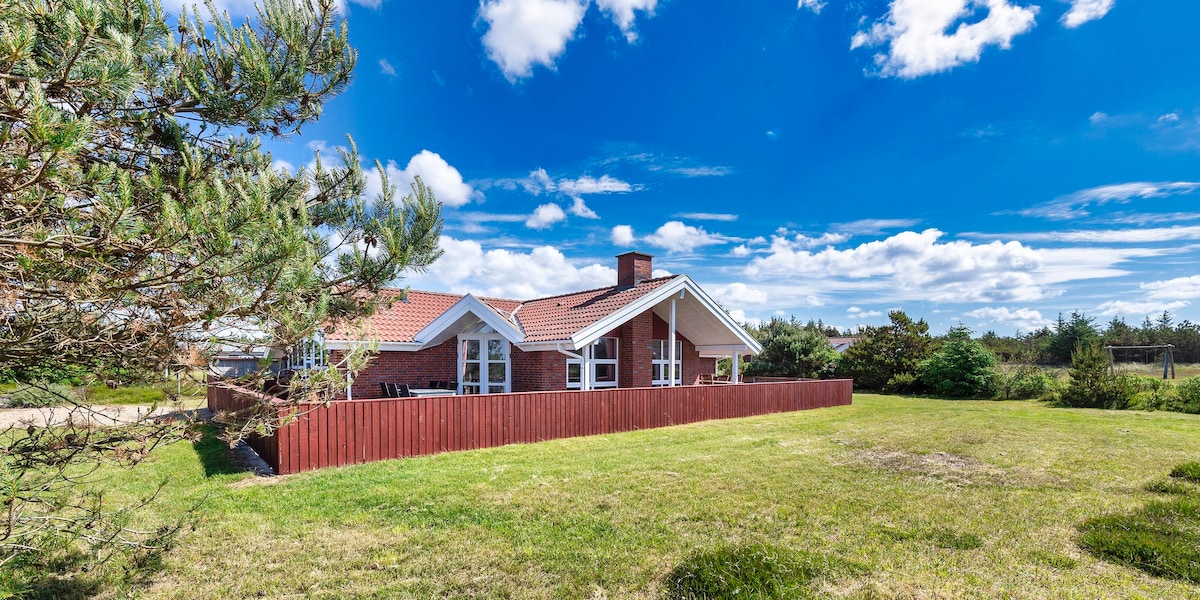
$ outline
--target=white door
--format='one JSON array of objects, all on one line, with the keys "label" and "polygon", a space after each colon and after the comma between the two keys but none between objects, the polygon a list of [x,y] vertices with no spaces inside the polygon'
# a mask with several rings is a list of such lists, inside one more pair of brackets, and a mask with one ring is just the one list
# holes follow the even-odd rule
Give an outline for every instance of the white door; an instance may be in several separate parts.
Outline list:
[{"label": "white door", "polygon": [[510,391],[511,368],[510,363],[510,344],[504,337],[497,334],[459,335],[459,394],[476,394],[505,393]]}]

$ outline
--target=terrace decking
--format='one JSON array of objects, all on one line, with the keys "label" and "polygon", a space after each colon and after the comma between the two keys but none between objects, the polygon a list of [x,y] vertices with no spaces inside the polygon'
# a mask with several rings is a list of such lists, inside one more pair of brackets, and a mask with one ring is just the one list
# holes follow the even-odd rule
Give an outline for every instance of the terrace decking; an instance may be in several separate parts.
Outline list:
[{"label": "terrace decking", "polygon": [[851,404],[852,380],[791,381],[790,382],[500,394],[354,400],[320,404],[289,405],[253,392],[212,381],[208,387],[208,406],[216,412],[242,410],[258,405],[282,424],[270,435],[247,441],[279,474],[289,474],[327,467],[564,438],[632,431],[705,421],[847,405]]}]

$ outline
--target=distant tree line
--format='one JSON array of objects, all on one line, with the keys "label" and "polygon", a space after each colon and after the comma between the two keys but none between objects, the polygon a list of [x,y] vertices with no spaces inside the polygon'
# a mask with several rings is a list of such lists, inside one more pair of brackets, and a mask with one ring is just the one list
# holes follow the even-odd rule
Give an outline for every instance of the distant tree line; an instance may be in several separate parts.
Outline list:
[{"label": "distant tree line", "polygon": [[[1155,320],[1148,319],[1139,327],[1129,327],[1123,320],[1113,319],[1104,330],[1096,326],[1094,319],[1078,312],[1059,317],[1053,328],[1047,327],[1029,334],[1001,338],[992,331],[973,339],[971,330],[960,324],[941,336],[931,336],[928,324],[897,310],[889,313],[889,324],[863,327],[853,334],[858,340],[839,356],[828,339],[843,334],[818,322],[776,319],[748,328],[763,345],[763,352],[743,368],[746,376],[779,376],[812,378],[845,377],[854,379],[857,390],[897,393],[926,393],[949,398],[1043,399],[1065,406],[1092,408],[1166,410],[1200,413],[1200,376],[1183,380],[1176,385],[1151,377],[1110,369],[1104,345],[1175,344],[1177,362],[1200,362],[1200,328],[1187,321],[1177,324],[1166,311]],[[1161,360],[1161,355],[1126,356],[1125,361]]]},{"label": "distant tree line", "polygon": [[[1096,319],[1074,310],[1069,316],[1060,315],[1052,327],[1048,326],[1029,333],[1002,337],[990,330],[978,339],[984,346],[993,351],[1002,363],[1029,363],[1047,365],[1065,365],[1071,362],[1072,355],[1077,345],[1095,343],[1100,346],[1173,345],[1176,363],[1200,363],[1200,325],[1187,320],[1177,322],[1168,310],[1153,319],[1147,316],[1139,326],[1131,326],[1121,317],[1114,317],[1102,326],[1098,325]],[[1138,362],[1144,359],[1154,360],[1149,352],[1139,355],[1134,352],[1125,352],[1116,356],[1117,362]]]}]

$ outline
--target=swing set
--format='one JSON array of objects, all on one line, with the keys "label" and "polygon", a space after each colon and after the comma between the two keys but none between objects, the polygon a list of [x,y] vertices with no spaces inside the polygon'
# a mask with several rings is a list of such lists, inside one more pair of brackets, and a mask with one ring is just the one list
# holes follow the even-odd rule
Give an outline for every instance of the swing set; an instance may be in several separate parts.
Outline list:
[{"label": "swing set", "polygon": [[[1126,350],[1135,351],[1139,350],[1143,351],[1143,363],[1149,363],[1151,356],[1157,357],[1157,350],[1164,350],[1162,363],[1163,367],[1163,379],[1168,379],[1168,373],[1170,379],[1175,379],[1175,363],[1173,353],[1174,346],[1170,344],[1163,345],[1114,346],[1105,346],[1109,365],[1109,373],[1115,373],[1114,350]],[[1151,349],[1155,351],[1153,355],[1150,354]]]}]

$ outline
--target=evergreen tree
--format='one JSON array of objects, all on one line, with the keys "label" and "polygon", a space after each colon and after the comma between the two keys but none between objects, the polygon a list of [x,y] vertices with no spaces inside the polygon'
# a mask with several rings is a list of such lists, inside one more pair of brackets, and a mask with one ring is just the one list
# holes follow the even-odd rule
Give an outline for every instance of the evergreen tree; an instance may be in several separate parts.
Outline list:
[{"label": "evergreen tree", "polygon": [[886,389],[900,392],[915,391],[919,386],[917,379],[919,363],[929,356],[933,341],[928,332],[930,326],[923,320],[914,321],[901,310],[889,312],[890,325],[865,327],[860,333],[860,340],[851,346],[843,355],[839,363],[839,373],[854,379],[856,387],[863,389],[878,390]]},{"label": "evergreen tree", "polygon": [[[331,323],[355,321],[375,308],[369,292],[431,262],[439,255],[440,206],[419,181],[410,197],[398,198],[386,181],[378,197],[365,198],[365,180],[352,142],[333,165],[317,156],[314,168],[290,173],[275,168],[257,136],[290,137],[320,116],[323,102],[346,87],[356,60],[332,0],[265,0],[255,21],[236,26],[226,17],[185,12],[169,24],[156,0],[0,0],[0,271],[0,371],[13,372],[54,364],[145,372],[206,366],[205,348],[220,342],[289,348]],[[94,429],[75,427],[34,429],[10,439],[3,455],[5,524],[0,530],[0,564],[19,554],[81,541],[103,546],[155,542],[127,529],[99,495],[79,489],[77,476],[106,461],[131,464],[179,431],[169,425]],[[334,389],[343,379],[331,368],[320,384]],[[366,351],[352,352],[347,367],[358,368]]]},{"label": "evergreen tree", "polygon": [[997,362],[995,355],[978,341],[971,339],[971,330],[960,325],[950,329],[940,347],[927,359],[920,364],[920,375],[922,383],[935,394],[953,398],[987,397],[995,394],[999,383],[996,370]]}]

